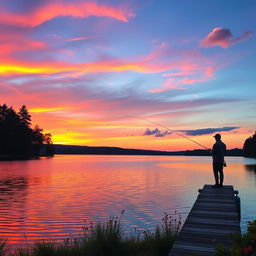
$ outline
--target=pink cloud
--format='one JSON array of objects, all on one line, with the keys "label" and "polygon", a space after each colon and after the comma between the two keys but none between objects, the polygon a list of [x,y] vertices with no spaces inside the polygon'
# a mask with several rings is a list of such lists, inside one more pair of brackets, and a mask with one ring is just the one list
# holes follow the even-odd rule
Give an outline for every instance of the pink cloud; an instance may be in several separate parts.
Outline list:
[{"label": "pink cloud", "polygon": [[13,33],[8,33],[10,34],[0,35],[0,56],[10,56],[10,54],[12,54],[16,52],[27,51],[32,51],[45,49],[47,48],[47,44],[45,42],[33,40],[20,35],[17,35]]},{"label": "pink cloud", "polygon": [[185,90],[187,89],[183,86],[186,85],[191,85],[197,83],[201,83],[206,82],[214,78],[214,72],[217,68],[213,66],[207,67],[202,67],[204,66],[200,67],[192,73],[181,72],[176,76],[172,74],[166,74],[162,77],[171,77],[172,78],[168,78],[159,88],[151,89],[148,91],[152,93],[157,93],[166,91],[171,90]]},{"label": "pink cloud", "polygon": [[[31,109],[40,109],[43,111],[34,111],[36,115],[40,115],[44,113],[48,115],[50,113],[55,116],[64,117],[74,120],[94,120],[99,118],[103,120],[107,116],[113,118],[124,116],[142,116],[146,114],[166,112],[166,109],[179,111],[185,108],[203,106],[216,103],[229,101],[226,99],[208,99],[204,100],[200,99],[194,99],[191,101],[163,101],[159,98],[145,97],[142,95],[128,95],[121,97],[117,97],[111,94],[107,98],[104,90],[100,90],[97,92],[90,90],[88,86],[80,87],[81,81],[83,81],[84,85],[90,84],[92,81],[80,80],[71,78],[67,79],[62,78],[56,81],[45,79],[36,79],[28,81],[24,81],[22,86],[15,86],[15,84],[6,84],[3,86],[3,80],[1,80],[0,93],[0,101],[5,102],[12,105],[12,101],[16,103],[16,108],[25,103]],[[166,87],[173,88],[176,86],[173,80],[169,79],[165,84]],[[58,84],[62,84],[62,87],[56,86]],[[68,86],[72,83],[72,87]],[[88,119],[88,115],[90,115],[90,119]],[[181,90],[183,88],[176,88]]]},{"label": "pink cloud", "polygon": [[[82,63],[70,63],[62,61],[43,61],[39,62],[31,61],[28,59],[24,61],[5,56],[0,65],[0,74],[3,76],[33,74],[42,76],[58,75],[58,77],[78,77],[81,75],[92,73],[120,72],[127,71],[131,71],[139,73],[154,73],[169,72],[162,75],[162,76],[168,78],[157,88],[152,88],[149,92],[161,92],[169,90],[185,90],[184,84],[185,85],[204,82],[213,78],[216,69],[215,64],[213,61],[202,56],[201,57],[198,51],[196,54],[182,54],[184,51],[177,52],[170,48],[166,42],[153,47],[151,52],[144,56],[135,56],[119,58],[108,57],[108,58],[97,61]],[[43,45],[38,44],[35,42],[33,47],[42,47]],[[73,52],[65,52],[65,54],[73,55]]]},{"label": "pink cloud", "polygon": [[19,26],[30,27],[35,27],[40,25],[47,21],[57,17],[64,16],[70,16],[78,18],[86,18],[90,16],[103,17],[107,17],[119,20],[124,22],[128,22],[128,19],[135,16],[135,13],[125,6],[115,7],[107,5],[99,4],[96,2],[84,2],[68,3],[57,1],[51,1],[37,9],[32,12],[24,14],[16,14],[8,12],[2,9],[0,13],[0,22],[2,23],[15,25]]},{"label": "pink cloud", "polygon": [[[16,86],[10,82],[9,87],[5,87],[4,90],[12,89],[8,98],[0,85],[0,101],[12,106],[15,101],[14,109],[18,109],[25,102],[32,114],[33,126],[38,123],[45,131],[53,133],[55,142],[59,142],[58,137],[65,137],[67,132],[81,136],[76,142],[82,144],[81,138],[85,139],[89,138],[99,140],[100,137],[107,138],[113,138],[122,137],[129,138],[128,134],[134,133],[141,134],[141,127],[148,127],[150,124],[142,119],[134,117],[145,117],[159,122],[165,124],[167,120],[171,120],[175,125],[179,126],[179,120],[184,119],[199,110],[199,107],[206,106],[213,104],[232,102],[232,99],[197,99],[173,101],[164,101],[157,97],[149,97],[134,93],[117,97],[115,94],[106,94],[102,89],[97,92],[89,90],[86,81],[82,81],[85,86],[80,86],[82,80],[70,78],[60,79],[56,81],[52,79],[37,79],[26,81],[25,79],[22,86]],[[75,142],[71,137],[69,140],[64,140],[71,144]],[[168,86],[172,86],[172,80],[169,79]],[[1,84],[4,79],[0,78]],[[55,86],[62,83],[62,86]]]},{"label": "pink cloud", "polygon": [[232,45],[243,40],[248,39],[251,35],[252,37],[252,32],[249,31],[245,32],[240,36],[236,38],[232,39],[233,36],[230,30],[225,28],[217,27],[218,28],[214,28],[201,42],[201,44],[204,48],[205,47],[219,46],[223,48],[227,48]]},{"label": "pink cloud", "polygon": [[189,75],[193,75],[195,73],[193,72],[189,72],[183,71],[185,72],[180,72],[168,73],[161,75],[164,77],[176,77]]},{"label": "pink cloud", "polygon": [[178,86],[178,85],[175,80],[174,78],[169,78],[162,84],[163,85],[159,88],[148,90],[150,91],[148,92],[157,93],[169,90],[185,90],[185,88]]},{"label": "pink cloud", "polygon": [[87,40],[93,38],[95,38],[95,36],[82,36],[84,37],[79,37],[67,39],[66,41],[70,42],[79,41]]},{"label": "pink cloud", "polygon": [[178,73],[183,72],[197,72],[204,68],[200,63],[196,65],[195,61],[202,61],[195,58],[190,59],[186,58],[179,60],[175,59],[171,60],[171,54],[167,54],[165,49],[159,48],[164,51],[154,50],[148,55],[141,57],[133,56],[131,60],[127,58],[109,58],[105,60],[85,63],[77,64],[73,64],[65,62],[56,61],[35,63],[28,60],[24,61],[7,58],[0,63],[0,72],[2,75],[19,74],[54,74],[63,73],[64,75],[77,76],[88,73],[113,72],[132,71],[140,73],[156,73],[165,72],[169,70],[178,70]]},{"label": "pink cloud", "polygon": [[185,84],[193,84],[197,82],[197,80],[196,79],[192,79],[184,78],[186,79],[182,79],[182,83]]},{"label": "pink cloud", "polygon": [[[181,57],[177,59],[173,56],[173,52],[166,49],[162,49],[164,50],[164,55],[168,58],[167,62],[163,61],[162,64],[164,63],[166,64],[165,68],[167,68],[161,72],[168,71],[172,71],[161,75],[167,78],[158,88],[149,89],[149,92],[153,93],[157,93],[166,91],[171,90],[184,90],[186,89],[185,85],[191,85],[197,83],[201,83],[206,82],[214,78],[214,73],[218,67],[216,65],[213,60],[206,58],[201,55],[199,51],[184,51],[179,53]],[[149,56],[153,57],[150,59],[149,63],[155,62],[160,55],[162,60],[163,59],[162,55],[159,50],[157,47],[157,54],[151,53]],[[171,59],[174,58],[174,60]]]}]

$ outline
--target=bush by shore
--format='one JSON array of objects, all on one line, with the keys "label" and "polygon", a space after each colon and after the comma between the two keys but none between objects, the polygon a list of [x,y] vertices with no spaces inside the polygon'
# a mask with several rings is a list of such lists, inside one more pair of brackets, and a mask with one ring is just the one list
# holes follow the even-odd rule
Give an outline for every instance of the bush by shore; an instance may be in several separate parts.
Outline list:
[{"label": "bush by shore", "polygon": [[247,232],[244,234],[238,234],[232,235],[233,240],[233,244],[231,248],[225,248],[225,247],[221,245],[217,248],[215,256],[255,256],[256,254],[256,220],[252,221],[249,221],[247,227]]}]

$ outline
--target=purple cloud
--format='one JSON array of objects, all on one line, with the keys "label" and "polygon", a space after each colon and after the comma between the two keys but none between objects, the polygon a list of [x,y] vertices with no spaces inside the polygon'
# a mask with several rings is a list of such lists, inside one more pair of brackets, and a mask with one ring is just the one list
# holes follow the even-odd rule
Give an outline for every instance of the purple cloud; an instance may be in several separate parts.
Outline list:
[{"label": "purple cloud", "polygon": [[245,32],[240,36],[236,38],[232,39],[233,36],[230,30],[226,28],[216,27],[218,28],[215,28],[203,39],[201,43],[203,47],[207,47],[206,48],[214,46],[219,46],[223,48],[227,48],[232,45],[238,42],[246,39],[252,36],[252,32],[251,31],[247,31]]},{"label": "purple cloud", "polygon": [[143,136],[147,136],[154,135],[156,137],[163,137],[172,133],[173,132],[165,131],[161,131],[157,128],[156,128],[152,130],[151,130],[148,128],[147,128],[143,135]]},{"label": "purple cloud", "polygon": [[194,136],[210,134],[212,134],[216,132],[230,131],[241,128],[239,127],[224,127],[220,128],[206,128],[202,129],[186,130],[179,130],[179,132],[183,132],[187,135]]}]

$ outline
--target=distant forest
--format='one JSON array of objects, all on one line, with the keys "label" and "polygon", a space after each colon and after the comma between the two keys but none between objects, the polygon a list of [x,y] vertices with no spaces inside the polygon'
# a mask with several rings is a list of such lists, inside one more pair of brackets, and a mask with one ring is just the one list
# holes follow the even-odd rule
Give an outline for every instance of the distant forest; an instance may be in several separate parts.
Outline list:
[{"label": "distant forest", "polygon": [[244,156],[247,157],[256,157],[256,130],[254,135],[250,137],[245,140],[243,148]]},{"label": "distant forest", "polygon": [[49,133],[44,134],[42,129],[37,125],[33,128],[31,128],[31,116],[28,111],[27,107],[24,104],[17,113],[12,107],[9,107],[5,104],[0,105],[0,159],[24,159],[35,158],[39,156],[43,144],[46,144],[45,149],[45,155],[51,156],[54,154],[52,145],[51,134]]}]

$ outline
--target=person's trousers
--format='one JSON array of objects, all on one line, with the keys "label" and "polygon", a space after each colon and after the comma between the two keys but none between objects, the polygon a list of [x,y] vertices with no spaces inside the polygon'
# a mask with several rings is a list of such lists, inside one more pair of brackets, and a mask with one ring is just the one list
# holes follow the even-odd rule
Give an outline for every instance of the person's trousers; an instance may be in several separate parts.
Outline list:
[{"label": "person's trousers", "polygon": [[216,184],[221,184],[222,186],[224,178],[223,169],[223,163],[213,163],[213,169],[215,181]]}]

